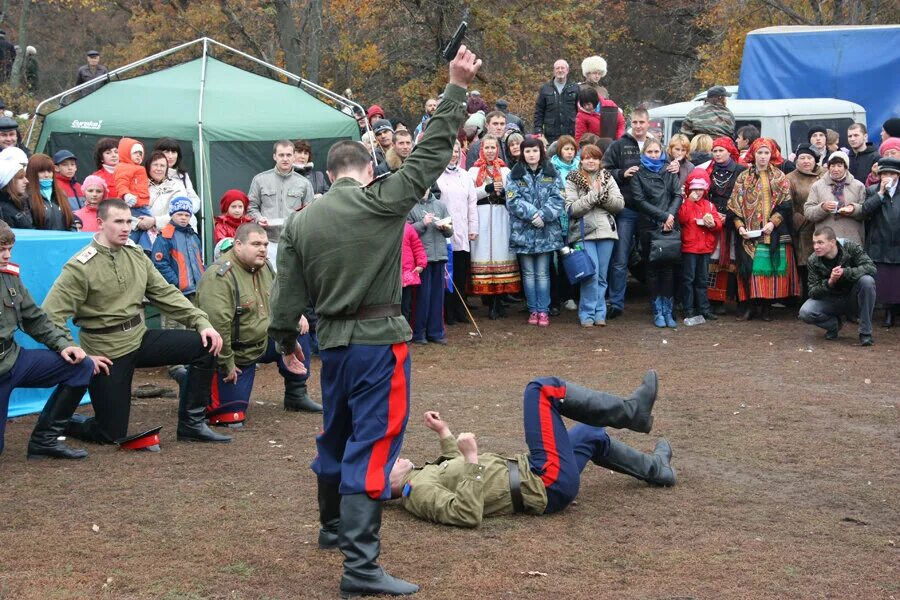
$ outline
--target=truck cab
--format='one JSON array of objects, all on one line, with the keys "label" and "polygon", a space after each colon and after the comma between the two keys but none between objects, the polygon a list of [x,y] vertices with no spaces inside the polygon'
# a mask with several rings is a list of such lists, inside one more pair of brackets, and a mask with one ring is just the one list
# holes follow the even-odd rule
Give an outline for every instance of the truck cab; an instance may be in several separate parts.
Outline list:
[{"label": "truck cab", "polygon": [[[866,123],[866,113],[861,105],[848,101],[826,98],[759,100],[747,100],[728,98],[727,106],[735,116],[736,130],[745,125],[753,125],[759,129],[762,136],[774,139],[779,145],[785,156],[794,150],[801,143],[806,143],[808,130],[814,125],[820,125],[837,132],[840,136],[840,146],[847,146],[847,128],[854,123]],[[699,105],[696,100],[661,106],[649,110],[651,121],[661,122],[665,142],[680,131],[682,122],[689,111]]]}]

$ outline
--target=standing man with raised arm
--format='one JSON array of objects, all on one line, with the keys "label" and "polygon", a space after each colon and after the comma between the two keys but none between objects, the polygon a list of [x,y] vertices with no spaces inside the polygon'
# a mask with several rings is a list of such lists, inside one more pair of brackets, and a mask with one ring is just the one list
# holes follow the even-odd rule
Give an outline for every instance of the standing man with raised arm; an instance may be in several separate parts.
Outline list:
[{"label": "standing man with raised arm", "polygon": [[457,132],[465,117],[465,92],[482,63],[462,45],[449,67],[449,83],[425,133],[403,165],[394,174],[373,181],[373,165],[364,145],[350,141],[337,142],[328,153],[327,171],[334,184],[320,201],[291,216],[282,233],[272,305],[273,317],[270,332],[284,354],[295,352],[298,320],[313,297],[316,302],[322,371],[321,377],[324,406],[324,431],[317,439],[318,454],[311,467],[318,476],[321,529],[318,542],[321,548],[340,547],[345,557],[340,589],[343,598],[360,595],[410,595],[418,591],[418,586],[389,576],[377,563],[383,501],[390,498],[389,474],[399,453],[409,413],[409,358],[406,344],[412,333],[400,310],[401,289],[400,266],[401,241],[407,214],[443,171],[451,156]]}]

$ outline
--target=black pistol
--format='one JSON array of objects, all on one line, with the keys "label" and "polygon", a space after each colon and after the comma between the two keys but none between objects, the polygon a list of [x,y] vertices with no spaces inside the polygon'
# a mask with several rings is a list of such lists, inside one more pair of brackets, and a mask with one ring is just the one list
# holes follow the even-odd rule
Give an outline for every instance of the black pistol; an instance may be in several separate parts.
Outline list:
[{"label": "black pistol", "polygon": [[464,38],[468,28],[468,21],[469,10],[467,7],[464,11],[461,22],[453,36],[444,49],[442,53],[445,60],[449,62],[454,59]]}]

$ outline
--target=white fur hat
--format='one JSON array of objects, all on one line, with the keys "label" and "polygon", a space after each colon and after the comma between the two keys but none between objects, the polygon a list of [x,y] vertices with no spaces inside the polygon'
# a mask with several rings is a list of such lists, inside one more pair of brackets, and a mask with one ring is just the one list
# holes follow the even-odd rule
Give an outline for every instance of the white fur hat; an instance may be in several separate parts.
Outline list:
[{"label": "white fur hat", "polygon": [[587,77],[588,73],[598,71],[602,73],[601,77],[605,77],[607,74],[607,63],[605,59],[598,55],[590,56],[584,59],[581,66],[584,77]]}]

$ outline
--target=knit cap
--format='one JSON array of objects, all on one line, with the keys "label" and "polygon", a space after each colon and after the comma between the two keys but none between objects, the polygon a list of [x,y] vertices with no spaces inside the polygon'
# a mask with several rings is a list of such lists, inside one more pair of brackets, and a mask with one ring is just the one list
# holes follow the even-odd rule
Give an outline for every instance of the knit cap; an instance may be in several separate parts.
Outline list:
[{"label": "knit cap", "polygon": [[171,200],[169,211],[169,215],[171,216],[178,212],[186,212],[189,214],[193,214],[193,206],[191,201],[188,197],[180,196]]},{"label": "knit cap", "polygon": [[82,184],[82,191],[92,186],[99,186],[104,190],[104,199],[108,192],[106,181],[102,178],[98,176],[94,175],[87,176]]},{"label": "knit cap", "polygon": [[0,160],[0,189],[5,188],[9,183],[23,168],[20,164],[10,160]]}]

